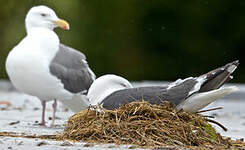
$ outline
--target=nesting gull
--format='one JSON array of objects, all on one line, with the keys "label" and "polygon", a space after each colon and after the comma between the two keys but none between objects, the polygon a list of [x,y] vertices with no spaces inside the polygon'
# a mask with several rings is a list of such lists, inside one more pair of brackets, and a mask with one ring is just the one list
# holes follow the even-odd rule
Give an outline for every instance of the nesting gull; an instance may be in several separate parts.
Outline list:
[{"label": "nesting gull", "polygon": [[198,77],[191,77],[184,79],[185,80],[180,79],[166,86],[155,86],[141,87],[133,88],[130,82],[123,78],[115,75],[105,75],[96,79],[91,86],[88,92],[87,96],[89,101],[91,105],[95,105],[99,104],[103,107],[107,109],[115,109],[121,106],[121,105],[135,101],[140,101],[142,100],[150,102],[152,104],[159,104],[163,101],[169,101],[176,105],[177,111],[182,109],[189,112],[196,112],[203,108],[214,101],[220,98],[238,90],[237,86],[224,87],[220,87],[226,82],[233,78],[231,75],[235,70],[240,62],[238,60],[233,62],[229,63],[222,67],[216,69]]},{"label": "nesting gull", "polygon": [[6,62],[6,70],[11,81],[18,90],[27,94],[38,97],[41,101],[43,109],[42,112],[42,119],[40,125],[45,125],[45,113],[46,101],[54,100],[53,107],[54,108],[52,126],[54,122],[56,109],[56,100],[59,100],[69,108],[70,108],[74,111],[78,111],[85,106],[87,106],[86,101],[82,100],[84,96],[81,94],[86,94],[87,90],[95,79],[95,76],[87,64],[85,55],[78,51],[63,44],[61,44],[58,35],[52,30],[58,26],[65,30],[69,30],[69,25],[66,21],[59,19],[53,10],[45,6],[35,6],[30,9],[26,16],[25,21],[27,35],[22,39],[20,43],[13,48],[8,55]]}]

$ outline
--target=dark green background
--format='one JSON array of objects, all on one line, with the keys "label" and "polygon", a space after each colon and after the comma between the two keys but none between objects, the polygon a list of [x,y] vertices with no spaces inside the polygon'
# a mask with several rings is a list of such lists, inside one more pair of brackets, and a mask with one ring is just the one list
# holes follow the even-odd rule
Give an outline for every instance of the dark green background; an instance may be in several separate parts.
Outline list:
[{"label": "dark green background", "polygon": [[0,0],[0,78],[7,78],[4,65],[7,54],[25,35],[24,19],[27,12],[32,6],[42,4],[46,5],[54,9],[59,17],[68,21],[71,27],[71,31],[56,30],[62,42],[79,50],[86,54],[89,63],[93,71],[99,76],[104,74],[111,73],[123,76],[131,80],[173,80],[190,76],[195,76],[213,69],[233,60],[240,59],[241,64],[234,75],[234,82],[245,82],[245,68],[243,64],[243,53],[245,46],[245,0],[187,0],[183,1],[179,0],[25,0],[21,1],[13,0]]}]

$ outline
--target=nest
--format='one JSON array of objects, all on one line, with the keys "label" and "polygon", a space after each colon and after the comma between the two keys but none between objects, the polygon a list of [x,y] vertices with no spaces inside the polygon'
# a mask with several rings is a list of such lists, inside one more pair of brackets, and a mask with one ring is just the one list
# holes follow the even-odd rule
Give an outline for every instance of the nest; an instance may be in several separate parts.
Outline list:
[{"label": "nest", "polygon": [[91,110],[82,111],[72,116],[69,120],[63,134],[58,137],[62,140],[66,140],[81,141],[95,143],[113,143],[121,145],[122,144],[130,144],[137,145],[140,147],[159,147],[168,145],[191,146],[209,146],[213,145],[225,147],[230,146],[229,142],[216,132],[214,128],[208,123],[202,115],[198,114],[193,114],[182,111],[178,112],[172,107],[170,103],[165,102],[160,105],[152,105],[144,101],[142,102],[133,102],[122,106],[118,109],[114,110],[106,110],[101,108],[97,111]]}]

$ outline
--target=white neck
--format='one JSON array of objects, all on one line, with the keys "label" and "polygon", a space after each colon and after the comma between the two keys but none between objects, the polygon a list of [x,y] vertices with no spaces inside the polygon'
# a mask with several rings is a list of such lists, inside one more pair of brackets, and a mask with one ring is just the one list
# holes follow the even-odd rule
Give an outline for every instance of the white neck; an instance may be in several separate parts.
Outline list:
[{"label": "white neck", "polygon": [[50,61],[54,58],[56,54],[59,49],[60,40],[55,32],[46,28],[38,27],[34,27],[36,28],[30,28],[28,31],[27,38],[31,41],[30,46],[33,45],[35,45],[35,47],[41,48],[39,49],[34,49],[37,50],[42,50],[38,52],[40,52],[44,53],[46,57],[46,59]]},{"label": "white neck", "polygon": [[41,30],[39,29],[49,31],[51,32],[54,32],[53,29],[46,27],[35,27],[26,25],[26,31],[27,35],[31,34],[32,32],[36,30]]}]

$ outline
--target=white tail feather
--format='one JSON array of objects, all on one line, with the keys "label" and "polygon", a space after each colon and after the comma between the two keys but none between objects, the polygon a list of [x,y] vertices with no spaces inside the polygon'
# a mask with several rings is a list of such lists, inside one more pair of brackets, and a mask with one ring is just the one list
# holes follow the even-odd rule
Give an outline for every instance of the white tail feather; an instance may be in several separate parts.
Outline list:
[{"label": "white tail feather", "polygon": [[77,94],[76,96],[75,94],[71,100],[67,100],[61,101],[64,105],[66,107],[70,109],[74,112],[79,112],[88,108],[90,104],[86,95]]},{"label": "white tail feather", "polygon": [[182,109],[189,112],[196,112],[205,107],[214,101],[225,96],[230,94],[239,90],[239,88],[235,86],[232,86],[228,87],[220,88],[218,89],[206,92],[193,94],[193,95],[188,98],[182,102],[178,105],[176,106],[177,110],[181,110]]}]

